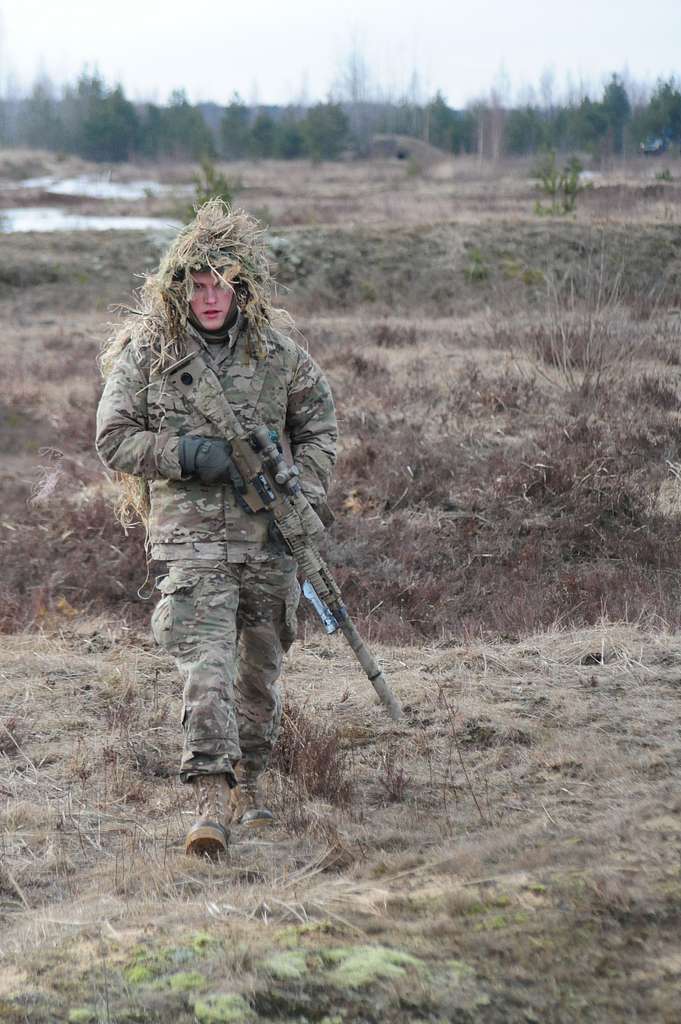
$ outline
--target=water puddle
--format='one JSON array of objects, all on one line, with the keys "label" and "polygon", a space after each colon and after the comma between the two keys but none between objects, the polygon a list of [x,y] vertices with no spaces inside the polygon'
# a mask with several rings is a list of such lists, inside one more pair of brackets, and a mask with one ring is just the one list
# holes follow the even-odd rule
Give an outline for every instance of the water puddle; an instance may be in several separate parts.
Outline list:
[{"label": "water puddle", "polygon": [[181,223],[160,218],[136,216],[112,216],[80,215],[55,207],[22,207],[10,209],[0,210],[0,233],[65,231],[84,230],[98,231],[113,230],[147,230],[176,231],[181,227]]},{"label": "water puddle", "polygon": [[129,182],[116,182],[111,180],[108,175],[98,176],[83,175],[71,178],[61,178],[48,176],[29,178],[17,183],[3,183],[2,187],[7,190],[16,189],[25,189],[47,192],[54,195],[79,196],[87,198],[107,199],[138,200],[174,193],[187,193],[192,191],[192,186],[175,186],[165,185],[153,180],[141,180]]}]

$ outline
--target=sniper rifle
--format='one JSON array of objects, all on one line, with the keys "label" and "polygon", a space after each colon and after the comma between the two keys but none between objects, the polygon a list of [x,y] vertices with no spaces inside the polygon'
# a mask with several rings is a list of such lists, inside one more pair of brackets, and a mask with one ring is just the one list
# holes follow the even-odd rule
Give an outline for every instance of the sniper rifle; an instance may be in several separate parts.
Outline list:
[{"label": "sniper rifle", "polygon": [[238,498],[253,512],[267,511],[286,546],[297,562],[300,575],[304,580],[303,593],[317,611],[327,633],[342,632],[391,718],[400,720],[401,707],[373,656],[362,639],[344,605],[340,589],[317,549],[317,543],[325,528],[321,520],[302,492],[296,467],[288,464],[267,426],[260,426],[249,433],[245,432],[232,412],[228,440],[231,447],[231,457],[244,482]]}]

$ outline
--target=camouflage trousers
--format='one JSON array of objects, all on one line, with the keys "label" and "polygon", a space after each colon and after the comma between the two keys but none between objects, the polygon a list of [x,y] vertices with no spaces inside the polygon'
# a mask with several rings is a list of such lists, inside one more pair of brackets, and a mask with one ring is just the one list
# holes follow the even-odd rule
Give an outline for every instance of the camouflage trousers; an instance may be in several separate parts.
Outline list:
[{"label": "camouflage trousers", "polygon": [[171,562],[168,574],[157,585],[163,595],[152,616],[151,627],[156,642],[174,656],[184,682],[182,719],[184,744],[179,777],[186,783],[197,774],[226,773],[234,785],[233,766],[239,761],[256,770],[265,768],[279,731],[282,707],[278,683],[283,657],[296,636],[296,610],[300,594],[294,559],[283,555],[264,562],[207,564],[195,561]]}]

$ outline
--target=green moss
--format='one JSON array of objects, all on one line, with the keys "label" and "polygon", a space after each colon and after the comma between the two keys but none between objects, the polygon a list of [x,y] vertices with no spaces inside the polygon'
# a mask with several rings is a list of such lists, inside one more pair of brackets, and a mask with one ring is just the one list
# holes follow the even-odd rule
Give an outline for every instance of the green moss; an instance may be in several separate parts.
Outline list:
[{"label": "green moss", "polygon": [[196,971],[190,971],[188,972],[179,972],[169,977],[168,981],[171,989],[175,991],[191,991],[205,986],[206,980],[203,975]]},{"label": "green moss", "polygon": [[78,1007],[70,1010],[67,1018],[68,1024],[93,1024],[97,1019],[97,1012],[91,1007]]},{"label": "green moss", "polygon": [[298,947],[302,938],[313,935],[324,934],[333,931],[331,922],[325,919],[320,921],[307,923],[300,925],[290,925],[278,930],[275,934],[275,940],[277,945],[289,948],[294,947]]},{"label": "green moss", "polygon": [[193,1008],[196,1019],[200,1024],[243,1024],[256,1020],[256,1015],[245,1000],[240,995],[234,994],[221,995],[217,994],[209,996],[204,1000],[199,1000],[195,1003]]},{"label": "green moss", "polygon": [[128,983],[132,985],[141,985],[152,981],[156,975],[154,971],[148,966],[144,964],[138,963],[126,969],[124,975]]},{"label": "green moss", "polygon": [[207,932],[197,932],[192,936],[191,947],[195,953],[201,954],[206,952],[210,947],[216,944],[219,940],[209,933]]},{"label": "green moss", "polygon": [[406,975],[408,967],[418,970],[426,970],[423,962],[407,953],[381,946],[360,946],[321,951],[323,957],[337,965],[328,975],[328,979],[334,986],[356,988],[368,985],[382,978],[398,978]]},{"label": "green moss", "polygon": [[306,956],[304,951],[293,950],[274,954],[263,961],[263,967],[276,978],[280,980],[296,980],[302,978],[307,972]]}]

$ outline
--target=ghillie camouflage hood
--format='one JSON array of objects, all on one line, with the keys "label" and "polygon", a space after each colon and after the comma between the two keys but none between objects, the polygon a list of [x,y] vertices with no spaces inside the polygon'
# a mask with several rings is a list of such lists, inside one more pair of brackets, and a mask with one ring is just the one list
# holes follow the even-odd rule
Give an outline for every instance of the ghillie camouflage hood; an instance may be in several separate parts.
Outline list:
[{"label": "ghillie camouflage hood", "polygon": [[212,199],[199,208],[194,219],[181,230],[163,257],[157,270],[148,276],[138,296],[139,303],[118,327],[105,346],[101,359],[103,374],[107,376],[119,352],[132,340],[149,344],[152,351],[152,366],[156,370],[165,368],[183,356],[188,324],[189,305],[193,292],[192,271],[211,270],[226,286],[234,289],[239,310],[243,316],[249,354],[259,360],[267,355],[267,327],[289,330],[294,326],[287,312],[272,307],[272,282],[263,231],[256,220],[243,210],[233,209],[220,199]]},{"label": "ghillie camouflage hood", "polygon": [[[194,219],[181,230],[161,260],[158,269],[148,276],[138,295],[138,307],[128,309],[128,313],[105,344],[100,359],[103,376],[107,378],[120,353],[131,343],[150,348],[150,369],[157,373],[183,357],[189,325],[188,318],[193,288],[192,271],[210,270],[228,287],[233,288],[242,318],[242,329],[248,352],[254,360],[267,358],[269,328],[291,331],[293,323],[286,311],[272,307],[272,283],[263,232],[256,220],[243,210],[233,209],[220,199],[213,199],[198,208]],[[116,474],[119,484],[119,495],[116,507],[117,516],[125,527],[140,519],[147,528],[149,508],[148,486],[146,480],[125,474]]]}]

